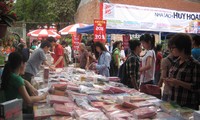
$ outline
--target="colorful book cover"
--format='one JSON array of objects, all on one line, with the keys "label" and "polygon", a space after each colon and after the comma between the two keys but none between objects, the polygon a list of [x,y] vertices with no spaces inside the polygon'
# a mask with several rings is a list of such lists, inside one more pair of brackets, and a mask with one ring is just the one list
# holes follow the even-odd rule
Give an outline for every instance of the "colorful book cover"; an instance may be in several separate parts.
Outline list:
[{"label": "colorful book cover", "polygon": [[54,104],[52,103],[60,103],[63,104],[61,103],[73,102],[67,97],[55,95],[49,95],[48,98],[50,102],[50,103]]},{"label": "colorful book cover", "polygon": [[120,119],[128,120],[130,120],[128,119],[133,117],[132,114],[131,114],[128,112],[121,110],[117,110],[119,111],[115,111],[106,113],[110,120],[117,120],[115,119],[119,120]]},{"label": "colorful book cover", "polygon": [[106,113],[109,112],[118,111],[119,109],[115,107],[117,106],[113,105],[103,105],[102,107],[102,111]]},{"label": "colorful book cover", "polygon": [[102,108],[102,106],[106,105],[103,103],[105,102],[92,102],[90,103],[93,107],[98,108]]},{"label": "colorful book cover", "polygon": [[75,110],[80,109],[74,102],[70,103],[65,103],[65,107],[71,109]]},{"label": "colorful book cover", "polygon": [[20,120],[21,117],[22,119],[22,99],[15,99],[2,103],[0,103],[0,119],[12,120],[15,119]]},{"label": "colorful book cover", "polygon": [[34,110],[34,118],[36,119],[40,119],[45,118],[56,115],[56,113],[54,109],[55,108],[41,108],[43,109],[38,109]]},{"label": "colorful book cover", "polygon": [[53,116],[49,118],[51,119],[49,120],[75,120],[70,116]]},{"label": "colorful book cover", "polygon": [[63,104],[59,104],[55,103],[54,105],[53,103],[53,107],[55,110],[56,114],[61,115],[65,115],[70,116],[72,113],[74,109],[72,108],[68,108]]},{"label": "colorful book cover", "polygon": [[132,111],[131,110],[131,114],[133,114],[134,118],[139,119],[151,118],[152,117],[156,115],[156,109],[152,108],[144,107],[136,109]]},{"label": "colorful book cover", "polygon": [[105,115],[104,113],[100,111],[98,112],[93,112],[82,110],[77,110],[76,109],[75,114],[76,119],[81,120],[109,120]]}]

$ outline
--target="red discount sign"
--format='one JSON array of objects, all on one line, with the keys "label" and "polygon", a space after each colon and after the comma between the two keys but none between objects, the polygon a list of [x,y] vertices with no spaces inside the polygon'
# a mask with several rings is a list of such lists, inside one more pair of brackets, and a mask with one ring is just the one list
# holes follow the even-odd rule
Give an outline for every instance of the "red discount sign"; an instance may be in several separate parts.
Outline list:
[{"label": "red discount sign", "polygon": [[79,45],[81,41],[81,34],[73,34],[72,37],[72,42],[73,50],[79,50]]},{"label": "red discount sign", "polygon": [[105,42],[106,40],[106,20],[94,20],[94,42],[98,41]]},{"label": "red discount sign", "polygon": [[123,35],[123,45],[125,50],[129,48],[130,35]]}]

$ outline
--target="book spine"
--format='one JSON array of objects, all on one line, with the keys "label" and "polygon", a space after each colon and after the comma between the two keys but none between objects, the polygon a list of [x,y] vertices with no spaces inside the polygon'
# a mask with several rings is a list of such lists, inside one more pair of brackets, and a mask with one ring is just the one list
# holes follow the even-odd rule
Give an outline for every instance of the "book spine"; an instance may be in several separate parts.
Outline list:
[{"label": "book spine", "polygon": [[4,117],[4,106],[2,105],[0,105],[0,117]]}]

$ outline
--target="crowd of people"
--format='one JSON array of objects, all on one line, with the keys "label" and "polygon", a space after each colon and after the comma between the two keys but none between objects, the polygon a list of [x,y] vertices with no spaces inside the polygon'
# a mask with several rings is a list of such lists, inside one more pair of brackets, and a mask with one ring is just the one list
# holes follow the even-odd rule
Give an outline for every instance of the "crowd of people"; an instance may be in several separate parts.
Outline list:
[{"label": "crowd of people", "polygon": [[[162,87],[164,84],[162,99],[166,101],[174,101],[182,106],[194,109],[198,109],[200,98],[199,100],[200,86],[200,66],[199,62],[200,54],[200,37],[197,35],[192,38],[189,34],[175,34],[168,42],[168,47],[169,53],[167,57],[163,57],[161,45],[155,46],[155,35],[145,34],[140,37],[140,40],[129,40],[129,49],[123,51],[123,45],[121,41],[112,42],[112,43],[109,47],[101,42],[92,42],[89,47],[83,43],[80,42],[78,54],[74,55],[74,57],[80,64],[80,68],[88,70],[93,70],[97,73],[107,77],[114,76],[121,76],[122,72],[122,65],[125,71],[123,76],[127,79],[120,80],[121,82],[131,88],[140,89],[140,85],[149,84],[154,84]],[[73,62],[72,57],[72,50],[66,41],[62,41],[60,45],[52,36],[43,41],[38,45],[38,41],[34,40],[30,49],[23,44],[19,44],[15,52],[11,52],[5,65],[1,79],[2,80],[1,87],[5,92],[5,97],[7,101],[16,98],[22,98],[28,105],[38,101],[45,99],[48,93],[39,96],[36,89],[31,84],[31,79],[38,73],[42,66],[49,67],[52,71],[56,68],[62,68]],[[53,62],[49,64],[46,54],[52,54]]]},{"label": "crowd of people", "polygon": [[[154,35],[148,34],[143,34],[139,40],[129,40],[129,49],[124,51],[128,51],[124,58],[122,54],[121,54],[123,46],[122,41],[117,41],[112,44],[112,46],[108,47],[107,44],[99,43],[101,42],[94,43],[97,62],[92,64],[92,69],[97,70],[99,74],[109,77],[110,76],[124,76],[125,79],[121,79],[121,82],[131,88],[139,90],[141,85],[149,84],[156,85],[160,87],[164,86],[162,97],[163,101],[174,101],[180,105],[186,107],[197,109],[200,101],[199,96],[200,91],[199,80],[200,80],[198,72],[200,70],[199,66],[200,50],[200,36],[196,35],[191,36],[187,34],[176,34],[168,40],[168,48],[169,53],[164,57],[161,44],[155,45],[155,39]],[[120,67],[125,66],[124,69]],[[112,48],[111,52],[109,48]],[[125,63],[121,63],[122,60]],[[87,66],[86,69],[89,67],[85,64]]]}]

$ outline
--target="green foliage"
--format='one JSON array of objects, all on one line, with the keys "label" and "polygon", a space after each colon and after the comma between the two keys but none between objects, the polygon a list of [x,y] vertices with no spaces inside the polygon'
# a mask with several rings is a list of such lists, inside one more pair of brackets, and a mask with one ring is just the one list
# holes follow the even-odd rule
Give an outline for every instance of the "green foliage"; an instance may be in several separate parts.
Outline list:
[{"label": "green foliage", "polygon": [[13,4],[14,4],[12,0],[8,1],[9,0],[1,0],[0,3],[0,23],[5,24],[9,25],[7,26],[12,26],[12,25],[17,19],[15,12],[13,10]]},{"label": "green foliage", "polygon": [[19,19],[19,21],[25,20],[27,22],[74,22],[74,15],[79,4],[80,0],[17,0],[16,5],[15,3],[16,11],[17,15]]},{"label": "green foliage", "polygon": [[71,46],[72,46],[72,38],[67,37],[66,39],[65,39],[67,43]]},{"label": "green foliage", "polygon": [[49,22],[53,22],[54,18],[56,18],[52,15],[48,14],[48,5],[47,7],[48,0],[41,0],[43,1],[39,0],[17,0],[16,4],[15,4],[17,16],[18,16],[19,20],[20,21],[24,20],[30,22],[44,22],[42,21]]}]

